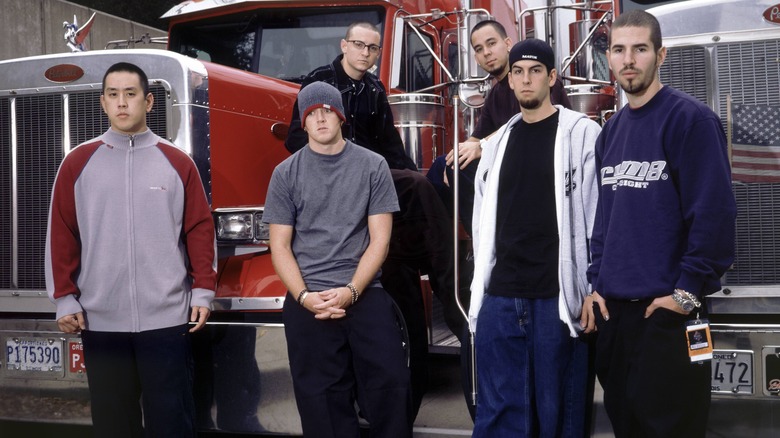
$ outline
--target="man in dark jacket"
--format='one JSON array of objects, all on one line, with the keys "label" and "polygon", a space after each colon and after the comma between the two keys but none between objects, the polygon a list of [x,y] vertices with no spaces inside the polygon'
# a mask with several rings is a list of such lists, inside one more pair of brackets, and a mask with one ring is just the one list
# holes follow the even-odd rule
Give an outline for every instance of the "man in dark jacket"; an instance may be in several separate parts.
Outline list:
[{"label": "man in dark jacket", "polygon": [[[391,169],[407,169],[417,171],[416,165],[406,153],[400,136],[393,124],[393,118],[389,105],[385,88],[376,76],[368,72],[378,59],[381,49],[379,43],[380,35],[374,26],[367,23],[355,23],[349,28],[347,37],[341,41],[342,54],[330,64],[315,69],[304,79],[301,88],[305,87],[314,82],[323,81],[334,86],[341,92],[347,119],[342,128],[343,137],[383,156]],[[298,108],[294,105],[290,129],[285,147],[292,153],[304,147],[309,138],[301,126]]]}]

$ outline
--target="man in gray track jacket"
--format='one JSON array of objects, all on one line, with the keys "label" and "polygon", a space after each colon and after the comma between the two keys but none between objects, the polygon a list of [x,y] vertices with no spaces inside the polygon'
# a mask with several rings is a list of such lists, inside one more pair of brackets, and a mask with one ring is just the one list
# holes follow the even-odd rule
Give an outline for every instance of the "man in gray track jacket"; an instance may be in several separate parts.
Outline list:
[{"label": "man in gray track jacket", "polygon": [[[149,130],[145,119],[154,102],[145,72],[131,63],[118,63],[109,68],[104,77],[101,104],[112,125],[106,133],[75,148],[62,162],[53,189],[46,248],[46,280],[49,297],[56,305],[58,326],[64,333],[81,333],[90,392],[93,428],[97,437],[139,437],[145,436],[163,437],[194,437],[193,362],[188,333],[201,329],[208,318],[216,284],[216,258],[214,228],[209,206],[196,167],[188,155]],[[188,330],[188,320],[197,324]]]},{"label": "man in gray track jacket", "polygon": [[474,437],[517,436],[572,437],[584,436],[587,386],[587,344],[577,339],[582,304],[589,290],[585,275],[589,260],[588,243],[594,221],[597,192],[594,147],[600,128],[583,114],[552,105],[549,90],[557,77],[552,49],[542,40],[528,39],[513,46],[509,56],[509,83],[520,104],[521,113],[512,118],[485,143],[476,175],[473,219],[475,264],[469,320],[475,335],[478,393]]}]

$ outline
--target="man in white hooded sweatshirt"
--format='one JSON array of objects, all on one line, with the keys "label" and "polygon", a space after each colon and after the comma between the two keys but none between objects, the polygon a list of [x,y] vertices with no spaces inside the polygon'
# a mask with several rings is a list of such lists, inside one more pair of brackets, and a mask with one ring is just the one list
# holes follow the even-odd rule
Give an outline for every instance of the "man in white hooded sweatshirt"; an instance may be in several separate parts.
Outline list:
[{"label": "man in white hooded sweatshirt", "polygon": [[474,437],[584,437],[587,384],[587,345],[578,339],[582,304],[589,291],[585,273],[589,263],[589,241],[595,215],[597,188],[594,146],[601,127],[584,115],[550,103],[550,89],[557,77],[553,51],[545,41],[528,39],[515,45],[510,52],[509,83],[521,106],[521,113],[511,119],[485,144],[476,176],[473,220],[475,264],[469,322],[475,333],[478,392]]}]

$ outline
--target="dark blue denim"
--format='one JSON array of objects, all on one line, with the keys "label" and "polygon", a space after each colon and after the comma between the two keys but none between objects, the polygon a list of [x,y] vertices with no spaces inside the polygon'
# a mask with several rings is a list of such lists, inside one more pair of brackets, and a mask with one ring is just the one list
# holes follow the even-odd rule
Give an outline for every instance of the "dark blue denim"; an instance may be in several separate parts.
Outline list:
[{"label": "dark blue denim", "polygon": [[586,435],[585,424],[588,349],[586,343],[570,336],[567,326],[558,318],[558,298],[542,299],[528,299],[510,298],[486,294],[480,310],[475,338],[478,388],[476,417],[473,438],[564,437],[581,437]]}]

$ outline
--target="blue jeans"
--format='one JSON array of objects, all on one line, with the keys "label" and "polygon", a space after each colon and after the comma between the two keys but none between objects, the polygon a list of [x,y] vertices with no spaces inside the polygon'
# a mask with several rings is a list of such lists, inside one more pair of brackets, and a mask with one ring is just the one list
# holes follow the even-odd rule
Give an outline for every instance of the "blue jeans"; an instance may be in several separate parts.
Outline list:
[{"label": "blue jeans", "polygon": [[477,408],[473,437],[497,438],[502,437],[586,437],[585,424],[588,349],[586,343],[570,336],[568,328],[558,317],[558,298],[540,299],[510,298],[485,294],[479,315],[475,341],[477,370]]}]

